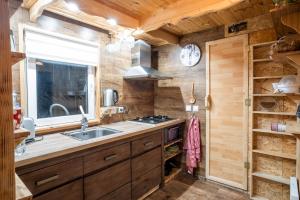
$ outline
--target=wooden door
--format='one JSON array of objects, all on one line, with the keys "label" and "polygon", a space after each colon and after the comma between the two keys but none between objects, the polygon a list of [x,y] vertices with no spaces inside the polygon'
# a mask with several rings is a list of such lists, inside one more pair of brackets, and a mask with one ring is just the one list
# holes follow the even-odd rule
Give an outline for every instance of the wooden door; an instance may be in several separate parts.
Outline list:
[{"label": "wooden door", "polygon": [[242,189],[247,189],[247,170],[244,166],[247,158],[248,106],[245,105],[245,101],[248,97],[248,35],[237,36],[206,43],[206,47],[207,57],[206,56],[207,64],[206,70],[207,80],[206,90],[207,95],[206,104],[207,109],[206,116],[206,175],[208,179],[212,180]]}]

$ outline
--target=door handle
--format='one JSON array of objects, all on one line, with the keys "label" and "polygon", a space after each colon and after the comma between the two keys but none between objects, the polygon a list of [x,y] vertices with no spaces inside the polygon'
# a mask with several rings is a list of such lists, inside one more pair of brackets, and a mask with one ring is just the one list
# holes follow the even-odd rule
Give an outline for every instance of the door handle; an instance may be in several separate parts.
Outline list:
[{"label": "door handle", "polygon": [[152,146],[154,144],[153,141],[148,142],[144,143],[144,146],[147,147]]},{"label": "door handle", "polygon": [[205,106],[206,110],[209,110],[211,107],[211,99],[210,95],[207,95],[205,98]]},{"label": "door handle", "polygon": [[104,157],[104,160],[107,161],[112,160],[118,157],[117,156],[116,154],[114,154]]},{"label": "door handle", "polygon": [[54,176],[41,180],[36,182],[36,185],[39,186],[52,182],[58,179],[59,177],[59,175],[54,175]]}]

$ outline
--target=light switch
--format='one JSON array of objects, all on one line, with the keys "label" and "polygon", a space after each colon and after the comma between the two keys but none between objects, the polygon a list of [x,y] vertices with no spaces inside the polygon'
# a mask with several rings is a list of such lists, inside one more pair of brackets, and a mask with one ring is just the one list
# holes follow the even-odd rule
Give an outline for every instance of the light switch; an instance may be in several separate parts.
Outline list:
[{"label": "light switch", "polygon": [[192,108],[193,112],[198,112],[199,110],[199,106],[193,105]]},{"label": "light switch", "polygon": [[186,110],[187,112],[191,112],[192,110],[192,105],[186,105]]}]

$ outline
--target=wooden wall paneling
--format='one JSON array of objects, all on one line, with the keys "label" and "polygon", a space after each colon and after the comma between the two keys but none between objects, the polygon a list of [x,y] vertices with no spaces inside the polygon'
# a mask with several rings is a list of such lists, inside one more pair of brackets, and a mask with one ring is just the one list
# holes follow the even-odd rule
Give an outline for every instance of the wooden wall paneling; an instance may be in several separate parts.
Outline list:
[{"label": "wooden wall paneling", "polygon": [[[248,35],[243,35],[215,41],[207,43],[207,51],[209,55],[207,62],[207,70],[209,70],[207,77],[207,95],[210,95],[212,104],[208,111],[206,120],[207,124],[206,156],[207,158],[206,174],[209,179],[243,189],[247,189],[247,170],[243,164],[247,161],[248,117],[248,107],[244,102],[248,97]],[[226,101],[224,101],[224,94],[232,94],[226,97]],[[235,109],[232,109],[233,105]]]},{"label": "wooden wall paneling", "polygon": [[12,116],[13,112],[12,97],[12,70],[11,61],[10,40],[9,36],[10,32],[9,25],[9,17],[8,0],[0,0],[0,63],[0,129],[0,170],[0,199],[11,200],[15,200],[16,195],[15,190],[15,180],[14,157],[14,146],[13,125]]}]

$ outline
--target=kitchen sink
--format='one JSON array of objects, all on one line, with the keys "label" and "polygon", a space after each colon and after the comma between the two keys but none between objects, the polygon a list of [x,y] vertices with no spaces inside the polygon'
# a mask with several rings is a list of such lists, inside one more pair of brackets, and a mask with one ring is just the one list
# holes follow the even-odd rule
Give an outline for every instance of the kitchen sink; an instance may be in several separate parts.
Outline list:
[{"label": "kitchen sink", "polygon": [[95,129],[91,129],[83,131],[78,131],[62,133],[65,135],[82,141],[85,140],[101,137],[118,133],[122,132],[117,130],[106,128],[97,128]]}]

